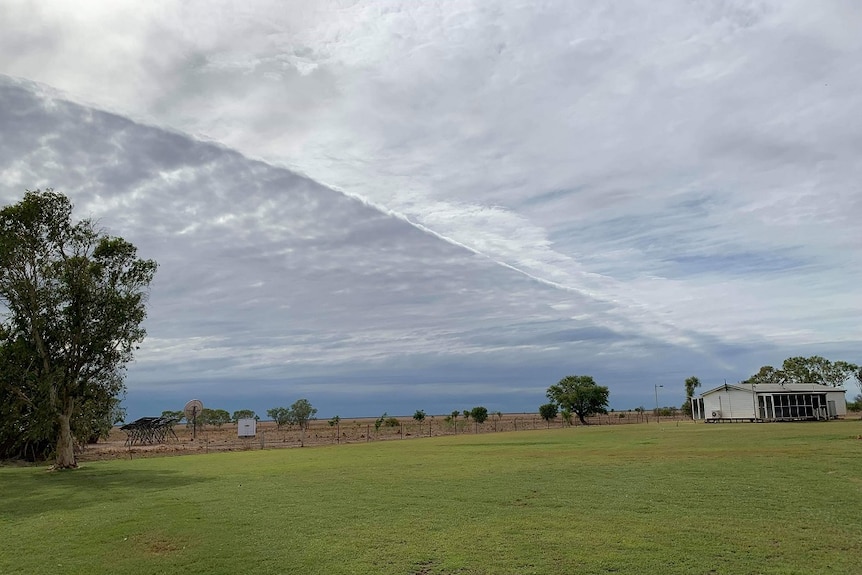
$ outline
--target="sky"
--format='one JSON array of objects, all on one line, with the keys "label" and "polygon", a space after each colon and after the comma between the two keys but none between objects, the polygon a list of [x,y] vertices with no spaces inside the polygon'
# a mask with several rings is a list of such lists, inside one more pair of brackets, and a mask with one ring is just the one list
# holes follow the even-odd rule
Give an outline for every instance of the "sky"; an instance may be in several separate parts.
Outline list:
[{"label": "sky", "polygon": [[492,411],[535,412],[551,385],[568,375],[589,375],[610,389],[610,408],[682,404],[685,378],[696,375],[705,387],[746,379],[760,368],[801,354],[862,363],[862,129],[862,3],[842,1],[550,1],[217,1],[85,2],[0,0],[0,205],[18,202],[26,190],[51,187],[72,199],[77,217],[93,217],[106,232],[124,237],[160,265],[149,295],[146,339],[126,372],[128,420],[180,408],[194,397],[210,408],[268,410],[306,397],[326,418],[449,412],[481,405]]}]

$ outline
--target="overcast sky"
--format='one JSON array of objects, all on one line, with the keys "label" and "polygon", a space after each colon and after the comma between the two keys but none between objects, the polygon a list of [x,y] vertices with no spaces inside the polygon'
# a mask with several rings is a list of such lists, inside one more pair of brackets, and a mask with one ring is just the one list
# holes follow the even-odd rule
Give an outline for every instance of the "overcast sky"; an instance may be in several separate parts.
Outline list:
[{"label": "overcast sky", "polygon": [[161,264],[151,290],[146,339],[127,375],[129,418],[154,415],[198,397],[210,408],[265,410],[307,397],[323,417],[447,412],[483,405],[494,411],[536,411],[548,386],[569,374],[588,374],[611,389],[611,406],[620,409],[682,403],[684,378],[697,374],[706,387],[747,378],[761,367],[800,354],[862,362],[862,3],[846,1],[594,2],[451,1],[87,2],[0,0],[0,204],[18,201],[26,189],[52,187],[73,199],[79,217],[93,217]]}]

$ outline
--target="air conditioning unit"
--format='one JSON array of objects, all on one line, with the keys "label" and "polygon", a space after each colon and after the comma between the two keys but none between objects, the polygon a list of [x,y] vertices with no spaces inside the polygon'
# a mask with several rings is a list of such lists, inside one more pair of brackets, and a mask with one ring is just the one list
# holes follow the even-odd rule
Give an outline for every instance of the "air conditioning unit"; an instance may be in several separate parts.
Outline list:
[{"label": "air conditioning unit", "polygon": [[721,412],[720,410],[713,410],[711,413],[712,418],[720,418],[722,417]]}]

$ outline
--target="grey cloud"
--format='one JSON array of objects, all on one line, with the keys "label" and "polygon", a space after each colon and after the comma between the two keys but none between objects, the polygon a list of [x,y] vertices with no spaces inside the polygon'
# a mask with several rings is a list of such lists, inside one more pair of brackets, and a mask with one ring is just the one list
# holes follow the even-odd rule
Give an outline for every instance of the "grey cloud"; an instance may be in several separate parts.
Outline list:
[{"label": "grey cloud", "polygon": [[252,369],[270,376],[359,362],[399,369],[398,360],[419,361],[430,345],[441,356],[498,362],[507,349],[535,369],[601,353],[633,377],[669,365],[706,369],[747,376],[754,357],[732,352],[737,345],[764,352],[858,342],[858,301],[862,163],[855,120],[862,92],[862,41],[854,27],[859,7],[788,2],[549,4],[507,2],[467,5],[394,2],[383,11],[376,3],[331,4],[323,0],[312,10],[294,11],[263,1],[217,15],[204,4],[186,3],[139,9],[127,19],[122,8],[92,6],[85,17],[66,24],[63,5],[4,4],[10,31],[0,55],[0,72],[63,89],[64,100],[47,88],[5,78],[1,83],[0,129],[18,137],[0,139],[3,197],[13,198],[24,188],[52,184],[72,194],[82,212],[96,216],[164,263],[153,294],[151,356],[143,355],[136,370],[155,381],[160,362],[195,377],[182,358],[193,356],[230,378]]},{"label": "grey cloud", "polygon": [[[342,349],[341,361],[394,354],[416,354],[432,340],[443,354],[497,345],[474,336],[475,326],[517,322],[522,313],[558,316],[548,305],[554,301],[552,293],[477,256],[427,234],[406,223],[289,172],[246,159],[230,151],[57,100],[50,107],[30,105],[30,128],[42,125],[42,140],[63,143],[49,152],[58,160],[69,156],[77,173],[88,177],[66,183],[67,164],[43,169],[41,176],[72,196],[82,210],[98,218],[106,227],[137,242],[142,254],[160,260],[161,268],[152,292],[149,330],[155,347],[167,355],[159,361],[193,363],[197,353],[202,371],[213,372],[232,364],[223,354],[233,353],[251,362],[268,354],[286,355],[275,362],[317,360],[328,350]],[[5,197],[12,199],[25,186],[25,182],[5,182]],[[32,154],[35,142],[18,142],[17,155]],[[311,358],[302,357],[302,337],[311,338]],[[6,86],[4,93],[28,93],[22,88]],[[141,364],[155,360],[142,352]],[[0,166],[13,162],[10,152]],[[209,348],[221,350],[214,356],[205,351]],[[281,344],[296,335],[300,341]],[[528,343],[517,339],[509,345]]]}]

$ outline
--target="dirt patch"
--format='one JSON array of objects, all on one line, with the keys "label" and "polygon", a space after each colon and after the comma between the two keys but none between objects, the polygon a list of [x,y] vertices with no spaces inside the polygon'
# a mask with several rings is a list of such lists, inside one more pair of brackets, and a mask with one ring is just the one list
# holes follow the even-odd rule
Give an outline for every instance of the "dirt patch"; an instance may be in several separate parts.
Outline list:
[{"label": "dirt patch", "polygon": [[131,537],[131,542],[145,553],[156,556],[163,556],[173,554],[181,551],[186,548],[186,544],[175,537],[169,537],[162,534],[143,534]]}]

